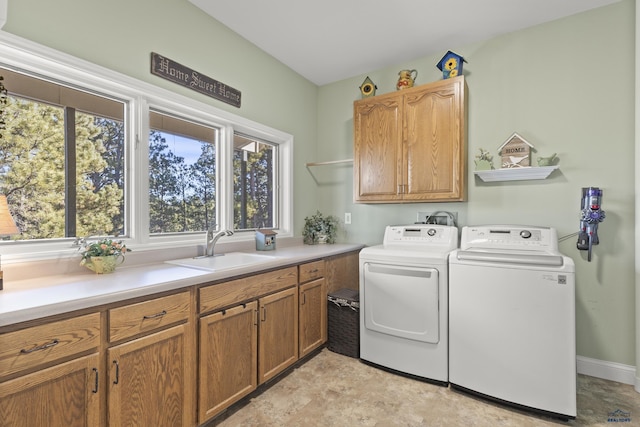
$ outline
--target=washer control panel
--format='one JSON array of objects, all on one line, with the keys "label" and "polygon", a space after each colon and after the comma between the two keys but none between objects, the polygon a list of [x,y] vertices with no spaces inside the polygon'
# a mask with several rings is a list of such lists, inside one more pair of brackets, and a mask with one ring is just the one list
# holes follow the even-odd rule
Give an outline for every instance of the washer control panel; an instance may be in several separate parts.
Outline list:
[{"label": "washer control panel", "polygon": [[457,227],[431,224],[414,224],[416,225],[398,226],[387,226],[385,230],[383,245],[419,245],[443,247],[453,249],[457,248],[458,242],[458,231]]},{"label": "washer control panel", "polygon": [[545,252],[558,252],[558,244],[557,233],[555,229],[550,227],[490,225],[488,226],[471,226],[463,227],[461,239],[461,249],[479,248],[490,249],[500,249],[529,250]]}]

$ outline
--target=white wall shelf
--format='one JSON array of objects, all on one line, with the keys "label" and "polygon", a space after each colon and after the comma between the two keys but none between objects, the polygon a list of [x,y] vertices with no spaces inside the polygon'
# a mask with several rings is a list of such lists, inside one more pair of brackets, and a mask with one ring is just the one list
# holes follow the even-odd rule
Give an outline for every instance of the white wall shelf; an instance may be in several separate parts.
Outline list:
[{"label": "white wall shelf", "polygon": [[325,161],[323,162],[310,162],[305,164],[306,167],[320,166],[331,165],[347,163],[353,163],[353,159],[346,159],[344,160]]},{"label": "white wall shelf", "polygon": [[485,182],[506,181],[531,180],[539,180],[548,178],[551,173],[559,167],[556,164],[555,166],[533,167],[509,168],[491,170],[477,171],[473,172]]}]

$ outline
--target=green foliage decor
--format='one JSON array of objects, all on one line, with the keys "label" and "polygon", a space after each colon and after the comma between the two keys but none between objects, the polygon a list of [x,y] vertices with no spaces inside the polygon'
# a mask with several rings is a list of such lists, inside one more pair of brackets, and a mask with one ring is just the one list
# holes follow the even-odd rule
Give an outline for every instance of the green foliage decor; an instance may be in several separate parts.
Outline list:
[{"label": "green foliage decor", "polygon": [[313,215],[305,217],[305,223],[303,231],[303,238],[304,244],[317,244],[322,242],[323,236],[326,236],[325,243],[335,243],[339,220],[334,216],[330,215],[324,216],[319,210]]},{"label": "green foliage decor", "polygon": [[81,265],[84,265],[92,257],[107,256],[124,257],[124,253],[132,251],[120,240],[115,240],[108,238],[107,238],[94,242],[88,243],[83,247],[81,249],[81,254],[82,258]]}]

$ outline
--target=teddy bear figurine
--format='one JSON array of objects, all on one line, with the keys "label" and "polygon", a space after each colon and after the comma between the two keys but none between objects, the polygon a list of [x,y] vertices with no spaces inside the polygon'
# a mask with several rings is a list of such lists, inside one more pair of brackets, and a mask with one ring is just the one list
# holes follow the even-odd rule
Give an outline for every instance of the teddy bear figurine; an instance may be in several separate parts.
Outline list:
[{"label": "teddy bear figurine", "polygon": [[396,90],[400,90],[408,88],[413,87],[415,79],[417,76],[417,70],[413,69],[414,70],[402,70],[398,73],[399,75],[398,81],[396,85]]}]

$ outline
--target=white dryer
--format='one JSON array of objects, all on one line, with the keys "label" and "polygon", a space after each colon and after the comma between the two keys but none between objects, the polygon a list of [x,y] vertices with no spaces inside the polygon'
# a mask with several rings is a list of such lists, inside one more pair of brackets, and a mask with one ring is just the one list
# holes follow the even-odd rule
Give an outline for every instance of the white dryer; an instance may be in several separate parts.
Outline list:
[{"label": "white dryer", "polygon": [[360,279],[360,357],[363,361],[403,374],[441,383],[448,384],[448,254],[458,246],[458,228],[449,226],[418,224],[413,225],[386,227],[383,244],[362,249],[359,257]]},{"label": "white dryer", "polygon": [[451,387],[566,419],[576,417],[575,267],[572,259],[558,252],[556,229],[552,228],[510,225],[485,226],[463,227],[460,248],[452,253],[449,260],[450,370]]}]

